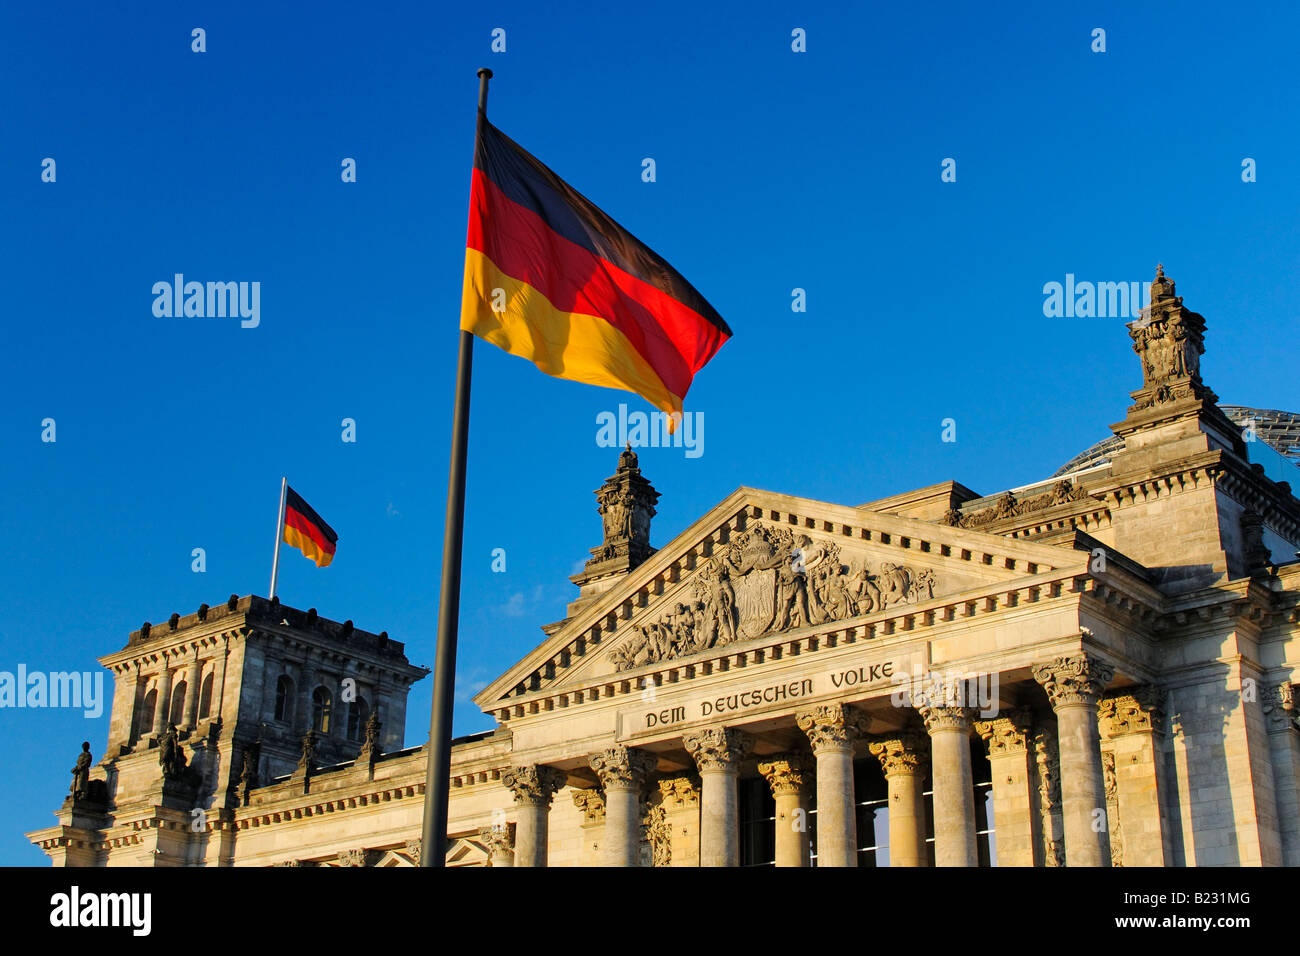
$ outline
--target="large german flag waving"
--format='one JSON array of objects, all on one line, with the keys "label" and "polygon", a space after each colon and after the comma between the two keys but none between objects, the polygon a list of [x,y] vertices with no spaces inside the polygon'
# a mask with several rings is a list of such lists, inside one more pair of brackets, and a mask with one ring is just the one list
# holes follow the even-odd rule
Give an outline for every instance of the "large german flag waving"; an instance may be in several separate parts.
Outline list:
[{"label": "large german flag waving", "polygon": [[337,534],[291,487],[286,487],[282,537],[284,542],[300,550],[319,567],[325,567],[331,563],[336,550]]},{"label": "large german flag waving", "polygon": [[489,122],[480,109],[472,184],[462,309],[461,328],[531,362],[551,376],[636,392],[665,413],[678,413],[695,374],[731,336],[731,330],[712,307],[675,269]]}]

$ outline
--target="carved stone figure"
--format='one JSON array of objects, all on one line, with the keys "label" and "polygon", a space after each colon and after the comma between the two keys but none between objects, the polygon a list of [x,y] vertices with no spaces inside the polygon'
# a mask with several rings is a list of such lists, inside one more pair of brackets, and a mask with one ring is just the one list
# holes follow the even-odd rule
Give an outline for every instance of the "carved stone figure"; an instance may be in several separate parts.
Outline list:
[{"label": "carved stone figure", "polygon": [[242,756],[242,763],[239,781],[239,795],[246,806],[249,792],[259,786],[258,775],[258,767],[260,760],[260,750],[261,744],[260,739],[252,742],[244,749]]},{"label": "carved stone figure", "polygon": [[82,750],[77,759],[74,767],[71,771],[73,778],[70,788],[70,793],[74,801],[84,799],[88,793],[90,781],[90,771],[93,761],[89,742],[83,741]]},{"label": "carved stone figure", "polygon": [[186,759],[179,741],[178,731],[174,723],[170,723],[160,743],[160,753],[159,760],[165,779],[180,780],[185,777]]},{"label": "carved stone figure", "polygon": [[1151,286],[1150,303],[1141,319],[1130,324],[1129,331],[1143,371],[1143,388],[1135,396],[1134,411],[1180,399],[1194,397],[1218,401],[1200,380],[1199,358],[1204,351],[1203,339],[1206,322],[1202,316],[1183,307],[1182,298],[1175,295],[1175,283],[1164,275],[1162,266],[1158,266],[1156,277]]},{"label": "carved stone figure", "polygon": [[316,738],[314,730],[309,730],[302,739],[302,751],[297,771],[309,773],[315,768]]}]

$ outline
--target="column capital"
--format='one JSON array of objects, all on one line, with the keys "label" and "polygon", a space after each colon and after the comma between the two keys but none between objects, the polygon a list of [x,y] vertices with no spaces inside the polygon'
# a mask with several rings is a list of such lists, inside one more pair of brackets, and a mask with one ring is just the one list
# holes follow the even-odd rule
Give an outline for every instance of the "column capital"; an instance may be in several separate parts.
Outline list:
[{"label": "column capital", "polygon": [[1107,738],[1138,732],[1164,731],[1166,692],[1150,685],[1143,685],[1125,692],[1102,699],[1099,705],[1099,716]]},{"label": "column capital", "polygon": [[653,753],[621,745],[617,745],[589,757],[589,767],[598,774],[605,791],[613,789],[639,791],[645,782],[646,777],[654,770],[657,764],[657,758]]},{"label": "column capital", "polygon": [[508,823],[489,826],[480,827],[478,833],[480,840],[491,855],[504,852],[513,852],[515,843],[515,823]]},{"label": "column capital", "polygon": [[975,731],[985,743],[990,757],[1016,753],[1027,753],[1029,746],[1032,721],[1032,711],[1024,707],[1011,710],[1000,716],[985,720],[975,720],[973,725]]},{"label": "column capital", "polygon": [[599,790],[594,788],[574,790],[572,797],[575,806],[584,813],[584,824],[602,823],[605,818],[605,802],[603,793]]},{"label": "column capital", "polygon": [[515,802],[520,805],[549,808],[555,793],[567,783],[567,774],[554,768],[543,765],[512,766],[501,773],[502,783],[513,792]]},{"label": "column capital", "polygon": [[867,719],[863,713],[847,705],[839,704],[827,704],[799,713],[796,718],[797,727],[808,736],[814,755],[826,750],[850,750],[855,740],[866,731]]},{"label": "column capital", "polygon": [[758,771],[766,780],[774,797],[783,794],[796,794],[804,792],[813,778],[815,763],[804,754],[793,752],[774,755],[758,762]]},{"label": "column capital", "polygon": [[923,706],[916,708],[924,723],[926,732],[932,736],[938,731],[958,731],[970,735],[977,710],[973,708],[950,706]]},{"label": "column capital", "polygon": [[897,775],[913,775],[924,774],[930,763],[929,742],[926,734],[916,730],[904,730],[891,734],[878,736],[872,739],[868,746],[869,752],[879,760],[886,777]]},{"label": "column capital", "polygon": [[738,773],[740,763],[752,752],[753,739],[739,730],[718,727],[704,729],[682,735],[684,745],[694,760],[700,772],[719,772]]},{"label": "column capital", "polygon": [[689,774],[661,779],[658,783],[659,789],[662,796],[662,803],[674,809],[691,805],[698,806],[701,794],[701,785],[699,779]]},{"label": "column capital", "polygon": [[1035,680],[1043,686],[1049,697],[1053,709],[1063,706],[1078,705],[1095,705],[1114,675],[1114,666],[1098,657],[1087,654],[1057,657],[1052,661],[1033,665],[1031,671]]}]

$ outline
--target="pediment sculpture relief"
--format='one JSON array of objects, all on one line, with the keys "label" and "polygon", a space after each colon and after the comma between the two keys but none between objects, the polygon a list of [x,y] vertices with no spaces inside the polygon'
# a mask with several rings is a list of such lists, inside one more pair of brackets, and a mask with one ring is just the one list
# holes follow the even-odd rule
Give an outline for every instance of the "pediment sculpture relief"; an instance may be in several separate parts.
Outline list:
[{"label": "pediment sculpture relief", "polygon": [[837,543],[820,541],[786,528],[768,528],[758,523],[713,556],[693,582],[694,600],[677,604],[655,622],[632,625],[632,636],[616,647],[611,655],[617,671],[627,670],[647,664],[688,656],[705,650],[800,627],[838,621],[934,597],[935,572],[884,561],[874,571],[867,562],[844,564]]}]

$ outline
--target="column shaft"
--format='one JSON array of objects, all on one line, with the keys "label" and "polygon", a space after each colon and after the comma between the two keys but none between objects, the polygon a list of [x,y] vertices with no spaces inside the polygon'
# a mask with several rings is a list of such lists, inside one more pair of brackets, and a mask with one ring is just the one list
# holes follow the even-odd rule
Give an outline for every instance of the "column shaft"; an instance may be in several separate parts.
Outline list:
[{"label": "column shaft", "polygon": [[970,728],[971,712],[965,708],[939,707],[922,709],[931,738],[933,789],[933,808],[935,839],[935,861],[937,866],[978,866],[972,769],[970,757]]},{"label": "column shaft", "polygon": [[611,789],[607,787],[605,794],[606,811],[603,844],[603,866],[630,867],[638,865],[639,821],[639,793],[629,789]]},{"label": "column shaft", "polygon": [[708,728],[683,736],[684,745],[695,761],[701,778],[700,866],[739,867],[738,775],[741,763],[752,750],[752,739],[737,730],[724,728]]},{"label": "column shaft", "polygon": [[808,736],[816,759],[817,829],[817,866],[857,867],[857,841],[853,768],[853,743],[865,730],[866,718],[862,713],[846,705],[833,704],[820,706],[797,716],[797,725]]},{"label": "column shaft", "polygon": [[549,810],[554,793],[566,784],[567,775],[550,767],[533,765],[512,767],[502,774],[502,782],[514,795],[516,806],[516,830],[514,846],[514,865],[522,867],[543,867],[547,865],[549,833]]},{"label": "column shaft", "polygon": [[603,866],[637,866],[639,862],[640,824],[640,795],[648,775],[655,769],[657,758],[652,753],[619,745],[589,757],[589,765],[599,776],[605,792],[605,820],[602,848]]},{"label": "column shaft", "polygon": [[1070,866],[1111,866],[1111,859],[1104,779],[1098,725],[1098,705],[1101,694],[1115,672],[1113,666],[1091,655],[1079,654],[1032,667],[1033,676],[1047,691],[1057,718],[1062,807],[1066,863]]},{"label": "column shaft", "polygon": [[997,865],[1031,867],[1042,862],[1042,837],[1041,814],[1036,797],[1037,782],[1030,739],[1032,712],[1027,708],[1018,708],[1001,716],[974,722],[975,729],[986,744],[992,779],[993,810]]},{"label": "column shaft", "polygon": [[172,687],[172,673],[165,660],[156,692],[156,697],[152,733],[156,736],[161,736],[167,728]]},{"label": "column shaft", "polygon": [[737,776],[735,770],[701,770],[701,834],[700,865],[706,867],[739,867],[738,809]]},{"label": "column shaft", "polygon": [[197,722],[197,713],[200,691],[201,663],[195,650],[195,658],[189,664],[186,681],[186,695],[184,707],[184,727],[193,728]]}]

